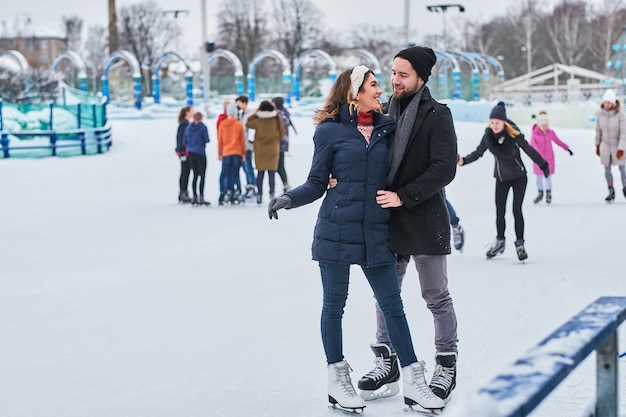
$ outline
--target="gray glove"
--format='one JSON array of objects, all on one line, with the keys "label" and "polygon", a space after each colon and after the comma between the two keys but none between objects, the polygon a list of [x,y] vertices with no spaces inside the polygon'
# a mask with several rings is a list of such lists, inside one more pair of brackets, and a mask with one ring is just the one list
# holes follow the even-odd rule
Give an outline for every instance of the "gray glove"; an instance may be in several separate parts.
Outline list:
[{"label": "gray glove", "polygon": [[287,195],[282,195],[284,196],[276,197],[271,199],[268,205],[268,213],[270,221],[273,218],[278,219],[277,211],[281,209],[286,209],[292,207],[292,199]]}]

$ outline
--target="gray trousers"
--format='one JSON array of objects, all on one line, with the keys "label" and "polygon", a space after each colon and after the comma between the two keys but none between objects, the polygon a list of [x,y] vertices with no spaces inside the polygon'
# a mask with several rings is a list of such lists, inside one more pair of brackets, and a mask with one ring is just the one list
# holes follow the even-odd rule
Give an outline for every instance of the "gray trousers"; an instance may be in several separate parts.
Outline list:
[{"label": "gray trousers", "polygon": [[[457,321],[452,299],[448,290],[447,267],[447,259],[445,255],[412,255],[419,277],[422,297],[426,302],[427,306],[433,315],[434,321],[436,353],[458,353],[457,346]],[[382,312],[376,302],[377,330],[376,337],[377,343],[385,343],[391,346],[389,340]],[[396,264],[400,289],[411,257],[398,255]],[[402,298],[406,304],[406,298]]]},{"label": "gray trousers", "polygon": [[[605,176],[607,183],[609,186],[613,186],[614,182],[613,183],[612,165],[607,165],[609,166],[605,166]],[[620,174],[623,188],[626,188],[626,167],[623,165],[619,165],[618,167]]]}]

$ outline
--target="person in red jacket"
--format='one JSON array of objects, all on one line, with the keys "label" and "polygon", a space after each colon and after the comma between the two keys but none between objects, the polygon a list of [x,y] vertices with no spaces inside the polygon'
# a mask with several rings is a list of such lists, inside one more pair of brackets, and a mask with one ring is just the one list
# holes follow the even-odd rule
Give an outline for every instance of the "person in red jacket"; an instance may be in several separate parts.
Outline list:
[{"label": "person in red jacket", "polygon": [[245,200],[238,185],[237,178],[242,162],[245,157],[245,149],[246,145],[243,125],[237,118],[237,107],[235,103],[229,103],[226,110],[227,117],[220,122],[218,130],[218,158],[222,163],[222,172],[220,176],[220,188],[219,205],[226,203],[238,204]]}]

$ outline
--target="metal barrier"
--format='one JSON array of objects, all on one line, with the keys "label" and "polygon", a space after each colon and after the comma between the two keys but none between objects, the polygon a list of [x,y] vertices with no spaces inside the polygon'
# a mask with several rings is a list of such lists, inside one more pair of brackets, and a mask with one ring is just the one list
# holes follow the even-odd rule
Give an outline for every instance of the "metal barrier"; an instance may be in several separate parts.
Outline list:
[{"label": "metal barrier", "polygon": [[[12,132],[4,131],[0,131],[0,149],[4,158],[11,158],[11,152],[21,152],[42,149],[49,149],[52,156],[57,156],[59,149],[80,149],[80,154],[87,155],[89,146],[95,147],[97,153],[102,153],[108,150],[112,144],[112,130],[110,124],[104,126],[95,128],[76,129],[68,130],[36,130]],[[23,145],[11,147],[8,135],[10,135],[20,138],[49,137],[49,144],[45,145]]]},{"label": "metal barrier", "polygon": [[455,415],[453,409],[468,416],[487,415],[491,417],[526,417],[592,352],[596,351],[596,382],[597,390],[594,417],[618,417],[618,363],[617,330],[626,318],[626,297],[603,297],[588,306],[519,359],[508,369],[478,391],[478,395],[466,404],[459,404],[442,415]]}]

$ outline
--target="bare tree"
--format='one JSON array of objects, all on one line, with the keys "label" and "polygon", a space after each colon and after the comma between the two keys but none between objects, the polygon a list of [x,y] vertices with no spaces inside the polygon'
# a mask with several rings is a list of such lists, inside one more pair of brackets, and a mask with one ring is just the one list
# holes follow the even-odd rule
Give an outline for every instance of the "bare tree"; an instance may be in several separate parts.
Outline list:
[{"label": "bare tree", "polygon": [[545,53],[550,59],[553,62],[561,63],[569,65],[578,65],[579,61],[589,52],[588,46],[590,42],[591,36],[588,23],[586,19],[587,13],[587,4],[581,0],[562,0],[547,17],[544,26],[548,33],[551,44],[551,48],[546,48]]},{"label": "bare tree", "polygon": [[324,29],[321,23],[323,20],[323,13],[315,6],[311,0],[273,0],[274,23],[275,27],[273,31],[274,42],[279,45],[278,49],[285,54],[293,66],[298,56],[306,50],[319,45]]},{"label": "bare tree", "polygon": [[67,48],[75,52],[80,53],[82,48],[82,39],[83,21],[81,17],[75,16],[63,16],[62,18],[64,33],[67,40]]},{"label": "bare tree", "polygon": [[253,58],[258,52],[262,51],[268,42],[269,36],[267,25],[266,15],[263,5],[263,0],[225,0],[220,3],[218,15],[218,43],[222,48],[230,50],[239,57],[243,67],[244,73],[248,72],[250,64]]},{"label": "bare tree", "polygon": [[154,66],[159,57],[177,43],[181,35],[181,30],[177,21],[167,16],[155,1],[146,1],[120,9],[120,47],[129,51],[136,57],[140,65],[145,71],[142,76],[144,91],[152,91],[152,77]]},{"label": "bare tree", "polygon": [[594,34],[594,41],[589,43],[589,49],[593,57],[601,63],[605,63],[610,60],[612,53],[612,45],[621,34],[626,20],[626,0],[604,0],[598,7],[594,9],[593,16],[591,23],[591,29]]},{"label": "bare tree", "polygon": [[92,81],[92,91],[97,91],[100,87],[98,83],[99,77],[103,75],[104,67],[108,54],[108,30],[105,26],[95,25],[88,28],[87,40],[85,44],[85,54],[84,58],[87,69],[88,76]]}]

